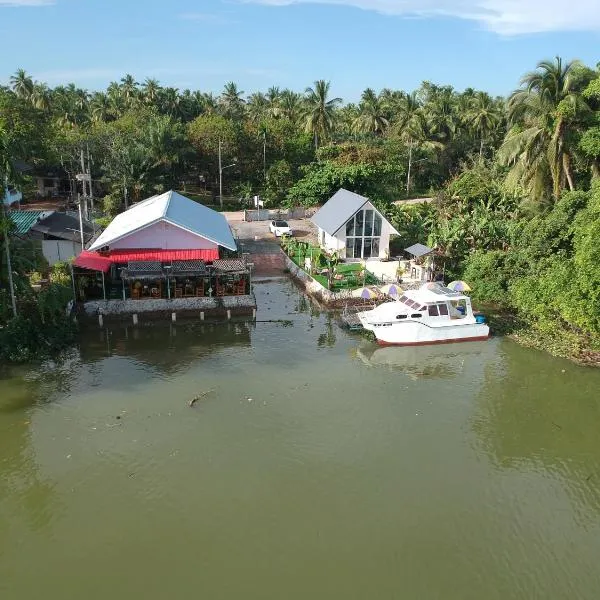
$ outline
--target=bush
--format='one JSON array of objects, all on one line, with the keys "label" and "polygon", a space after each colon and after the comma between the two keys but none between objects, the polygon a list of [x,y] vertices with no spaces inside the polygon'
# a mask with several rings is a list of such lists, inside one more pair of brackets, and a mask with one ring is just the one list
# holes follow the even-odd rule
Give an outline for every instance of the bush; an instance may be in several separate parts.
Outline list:
[{"label": "bush", "polygon": [[473,288],[472,296],[475,300],[500,304],[510,304],[508,287],[511,279],[510,258],[509,253],[502,251],[491,251],[477,250],[469,255],[464,263],[463,279]]}]

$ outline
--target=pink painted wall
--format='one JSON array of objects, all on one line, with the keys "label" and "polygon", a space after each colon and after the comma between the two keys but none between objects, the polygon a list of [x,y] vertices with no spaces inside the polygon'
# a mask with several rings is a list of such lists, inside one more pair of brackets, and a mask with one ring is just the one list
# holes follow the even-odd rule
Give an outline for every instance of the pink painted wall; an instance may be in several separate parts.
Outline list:
[{"label": "pink painted wall", "polygon": [[166,222],[158,222],[146,228],[133,233],[111,244],[111,249],[149,249],[153,248],[168,249],[213,249],[218,247],[218,245],[210,241],[179,228]]}]

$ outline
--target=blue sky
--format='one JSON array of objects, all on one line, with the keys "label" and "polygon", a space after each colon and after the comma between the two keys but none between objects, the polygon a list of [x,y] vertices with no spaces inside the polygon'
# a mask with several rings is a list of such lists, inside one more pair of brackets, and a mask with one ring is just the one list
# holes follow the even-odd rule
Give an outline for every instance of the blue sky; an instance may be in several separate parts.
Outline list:
[{"label": "blue sky", "polygon": [[0,38],[4,47],[0,55],[0,82],[5,83],[16,68],[24,68],[35,78],[53,85],[70,81],[89,89],[100,89],[129,72],[139,80],[154,76],[164,85],[219,92],[227,81],[233,80],[247,93],[276,85],[301,91],[316,79],[331,79],[333,93],[347,101],[356,101],[365,87],[412,90],[424,80],[452,85],[459,89],[470,86],[505,95],[517,86],[519,77],[542,59],[560,55],[567,59],[578,58],[593,66],[600,60],[600,0],[393,0],[159,0],[0,0]]}]

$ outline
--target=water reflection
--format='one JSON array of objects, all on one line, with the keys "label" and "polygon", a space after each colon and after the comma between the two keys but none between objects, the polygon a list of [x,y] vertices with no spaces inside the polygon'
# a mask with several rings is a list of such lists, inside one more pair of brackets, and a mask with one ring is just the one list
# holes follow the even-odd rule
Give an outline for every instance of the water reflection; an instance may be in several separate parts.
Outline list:
[{"label": "water reflection", "polygon": [[356,353],[359,358],[370,367],[383,368],[394,371],[402,371],[413,379],[444,378],[451,378],[464,371],[467,365],[476,367],[483,364],[482,358],[488,342],[478,342],[443,345],[413,346],[381,346],[372,342],[363,342],[358,347]]},{"label": "water reflection", "polygon": [[222,350],[234,347],[249,347],[251,343],[251,333],[253,323],[245,321],[234,321],[230,322],[206,323],[192,322],[166,325],[162,324],[154,324],[144,327],[115,327],[98,331],[96,335],[88,335],[82,339],[80,351],[82,361],[87,364],[101,362],[108,356],[133,358],[138,362],[165,374],[172,374],[182,370],[199,360]]},{"label": "water reflection", "polygon": [[471,422],[479,444],[488,455],[497,469],[504,471],[523,472],[530,471],[562,481],[577,505],[585,504],[600,513],[600,437],[597,432],[600,419],[600,371],[577,366],[542,353],[529,350],[505,341],[501,347],[504,351],[495,363],[489,365],[485,372],[484,383],[478,396],[478,412]]}]

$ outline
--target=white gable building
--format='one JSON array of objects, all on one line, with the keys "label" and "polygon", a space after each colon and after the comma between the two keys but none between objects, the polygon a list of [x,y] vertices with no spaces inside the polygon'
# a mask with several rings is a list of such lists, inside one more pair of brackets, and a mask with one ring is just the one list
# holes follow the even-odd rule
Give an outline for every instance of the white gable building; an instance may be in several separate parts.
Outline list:
[{"label": "white gable building", "polygon": [[341,258],[352,259],[387,258],[389,254],[389,245],[390,235],[398,235],[397,231],[374,206],[367,198],[342,188],[336,192],[322,208],[312,218],[312,222],[318,227],[318,238],[319,244],[324,250],[337,252]]}]

